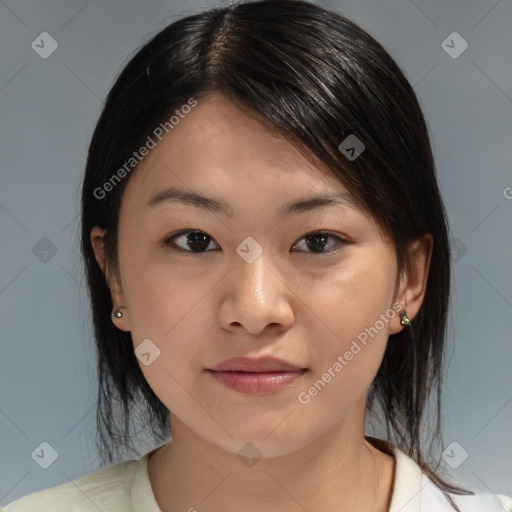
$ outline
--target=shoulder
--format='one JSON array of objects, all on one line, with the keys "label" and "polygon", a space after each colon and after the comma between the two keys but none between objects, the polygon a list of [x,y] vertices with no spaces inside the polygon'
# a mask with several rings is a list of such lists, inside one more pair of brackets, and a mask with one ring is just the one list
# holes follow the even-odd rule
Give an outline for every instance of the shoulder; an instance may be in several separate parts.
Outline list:
[{"label": "shoulder", "polygon": [[[450,497],[462,512],[512,512],[512,497],[498,494],[484,493],[475,492],[473,495],[461,495],[450,493]],[[448,501],[447,494],[443,493],[424,473],[422,476],[422,496],[421,500],[422,506],[422,510],[429,511],[429,510],[453,512],[455,510]]]},{"label": "shoulder", "polygon": [[[457,505],[461,512],[512,512],[512,498],[508,496],[476,492],[470,495],[461,495],[450,493],[444,493],[420,468],[416,462],[397,447],[385,441],[372,438],[375,445],[387,453],[392,454],[395,460],[395,471],[393,488],[389,512],[456,512],[448,498],[450,498]],[[460,487],[473,491],[466,484],[461,483]]]},{"label": "shoulder", "polygon": [[457,503],[462,512],[480,512],[484,511],[489,512],[512,512],[512,497],[503,495],[485,494],[482,493],[471,496],[458,497]]},{"label": "shoulder", "polygon": [[37,491],[16,500],[3,507],[0,512],[30,512],[34,511],[43,512],[85,512],[103,510],[122,510],[131,511],[131,485],[140,464],[140,460],[129,460],[97,471],[57,486]]}]

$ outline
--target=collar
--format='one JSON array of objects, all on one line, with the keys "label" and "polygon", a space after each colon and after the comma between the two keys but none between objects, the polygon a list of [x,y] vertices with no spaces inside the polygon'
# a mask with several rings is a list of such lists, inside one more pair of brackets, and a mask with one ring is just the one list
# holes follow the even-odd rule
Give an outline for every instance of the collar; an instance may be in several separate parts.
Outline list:
[{"label": "collar", "polygon": [[395,464],[393,490],[389,510],[389,512],[420,512],[420,504],[421,492],[426,483],[420,467],[408,456],[396,446],[384,440],[370,436],[365,436],[366,440],[379,450],[393,456]]},{"label": "collar", "polygon": [[[378,449],[393,456],[395,460],[394,482],[389,512],[420,512],[422,491],[426,487],[430,487],[432,483],[422,472],[417,463],[397,447],[386,441],[366,435],[367,440]],[[143,456],[139,461],[131,490],[132,500],[134,510],[143,510],[147,512],[161,512],[153,494],[149,478],[147,465],[150,455],[159,448],[155,448]],[[439,503],[439,512],[444,509],[443,504]]]}]

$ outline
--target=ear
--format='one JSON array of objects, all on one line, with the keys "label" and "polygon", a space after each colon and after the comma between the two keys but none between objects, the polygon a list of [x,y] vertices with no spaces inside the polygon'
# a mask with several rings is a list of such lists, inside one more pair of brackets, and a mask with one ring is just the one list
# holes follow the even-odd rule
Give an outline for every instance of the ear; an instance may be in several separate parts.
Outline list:
[{"label": "ear", "polygon": [[[417,314],[423,302],[425,294],[429,272],[433,248],[433,236],[429,233],[425,233],[408,244],[408,250],[410,266],[408,273],[404,268],[404,273],[401,275],[399,288],[394,302],[400,302],[402,307],[398,313],[403,313],[405,309],[412,325],[414,318]],[[390,322],[390,334],[395,334],[408,327],[402,326],[400,322],[400,315],[396,314]]]},{"label": "ear", "polygon": [[105,276],[107,284],[110,290],[113,304],[118,306],[123,314],[122,318],[112,318],[113,323],[121,330],[126,331],[130,331],[130,326],[128,310],[126,304],[118,271],[110,267],[106,257],[104,242],[106,231],[98,226],[94,226],[91,231],[90,238],[96,260]]}]

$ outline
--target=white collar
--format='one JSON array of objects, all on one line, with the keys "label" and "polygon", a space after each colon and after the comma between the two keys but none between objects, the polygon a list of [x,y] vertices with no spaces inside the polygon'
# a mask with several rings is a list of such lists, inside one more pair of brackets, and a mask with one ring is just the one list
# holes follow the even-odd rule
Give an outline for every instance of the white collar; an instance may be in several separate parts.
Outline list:
[{"label": "white collar", "polygon": [[[443,493],[421,469],[416,462],[397,447],[381,439],[366,436],[367,440],[380,450],[393,456],[395,460],[394,482],[389,512],[454,512],[453,508]],[[147,464],[150,454],[159,448],[155,448],[143,456],[139,461],[131,492],[134,510],[143,510],[147,512],[161,512],[153,494],[149,478]],[[495,496],[479,494],[471,496],[456,496],[450,495],[459,506],[464,505],[463,510],[469,512],[495,512],[512,511],[512,498],[504,495]]]},{"label": "white collar", "polygon": [[395,460],[395,475],[392,495],[389,512],[420,512],[422,484],[424,487],[426,482],[422,482],[422,471],[415,461],[409,457],[396,446],[392,446],[392,453]]},{"label": "white collar", "polygon": [[[372,444],[393,456],[395,460],[395,475],[389,512],[455,512],[445,493],[436,485],[414,460],[397,447],[388,442],[375,438],[371,438]],[[496,495],[489,493],[475,493],[471,495],[463,495],[449,494],[450,498],[465,512],[512,512],[512,497],[503,495]],[[461,482],[461,486],[469,489],[466,483]]]}]

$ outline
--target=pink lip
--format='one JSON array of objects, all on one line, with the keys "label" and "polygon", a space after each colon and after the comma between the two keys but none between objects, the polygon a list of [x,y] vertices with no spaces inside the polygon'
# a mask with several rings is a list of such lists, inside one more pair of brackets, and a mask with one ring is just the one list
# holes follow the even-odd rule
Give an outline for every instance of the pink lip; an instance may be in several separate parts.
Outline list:
[{"label": "pink lip", "polygon": [[260,394],[270,393],[289,386],[292,381],[304,374],[307,370],[278,358],[268,357],[253,359],[246,357],[237,357],[223,362],[208,370],[215,379],[230,388],[243,393]]},{"label": "pink lip", "polygon": [[301,366],[294,365],[282,359],[267,356],[258,358],[238,357],[224,361],[212,368],[213,371],[253,372],[272,372],[293,371],[302,370]]}]

